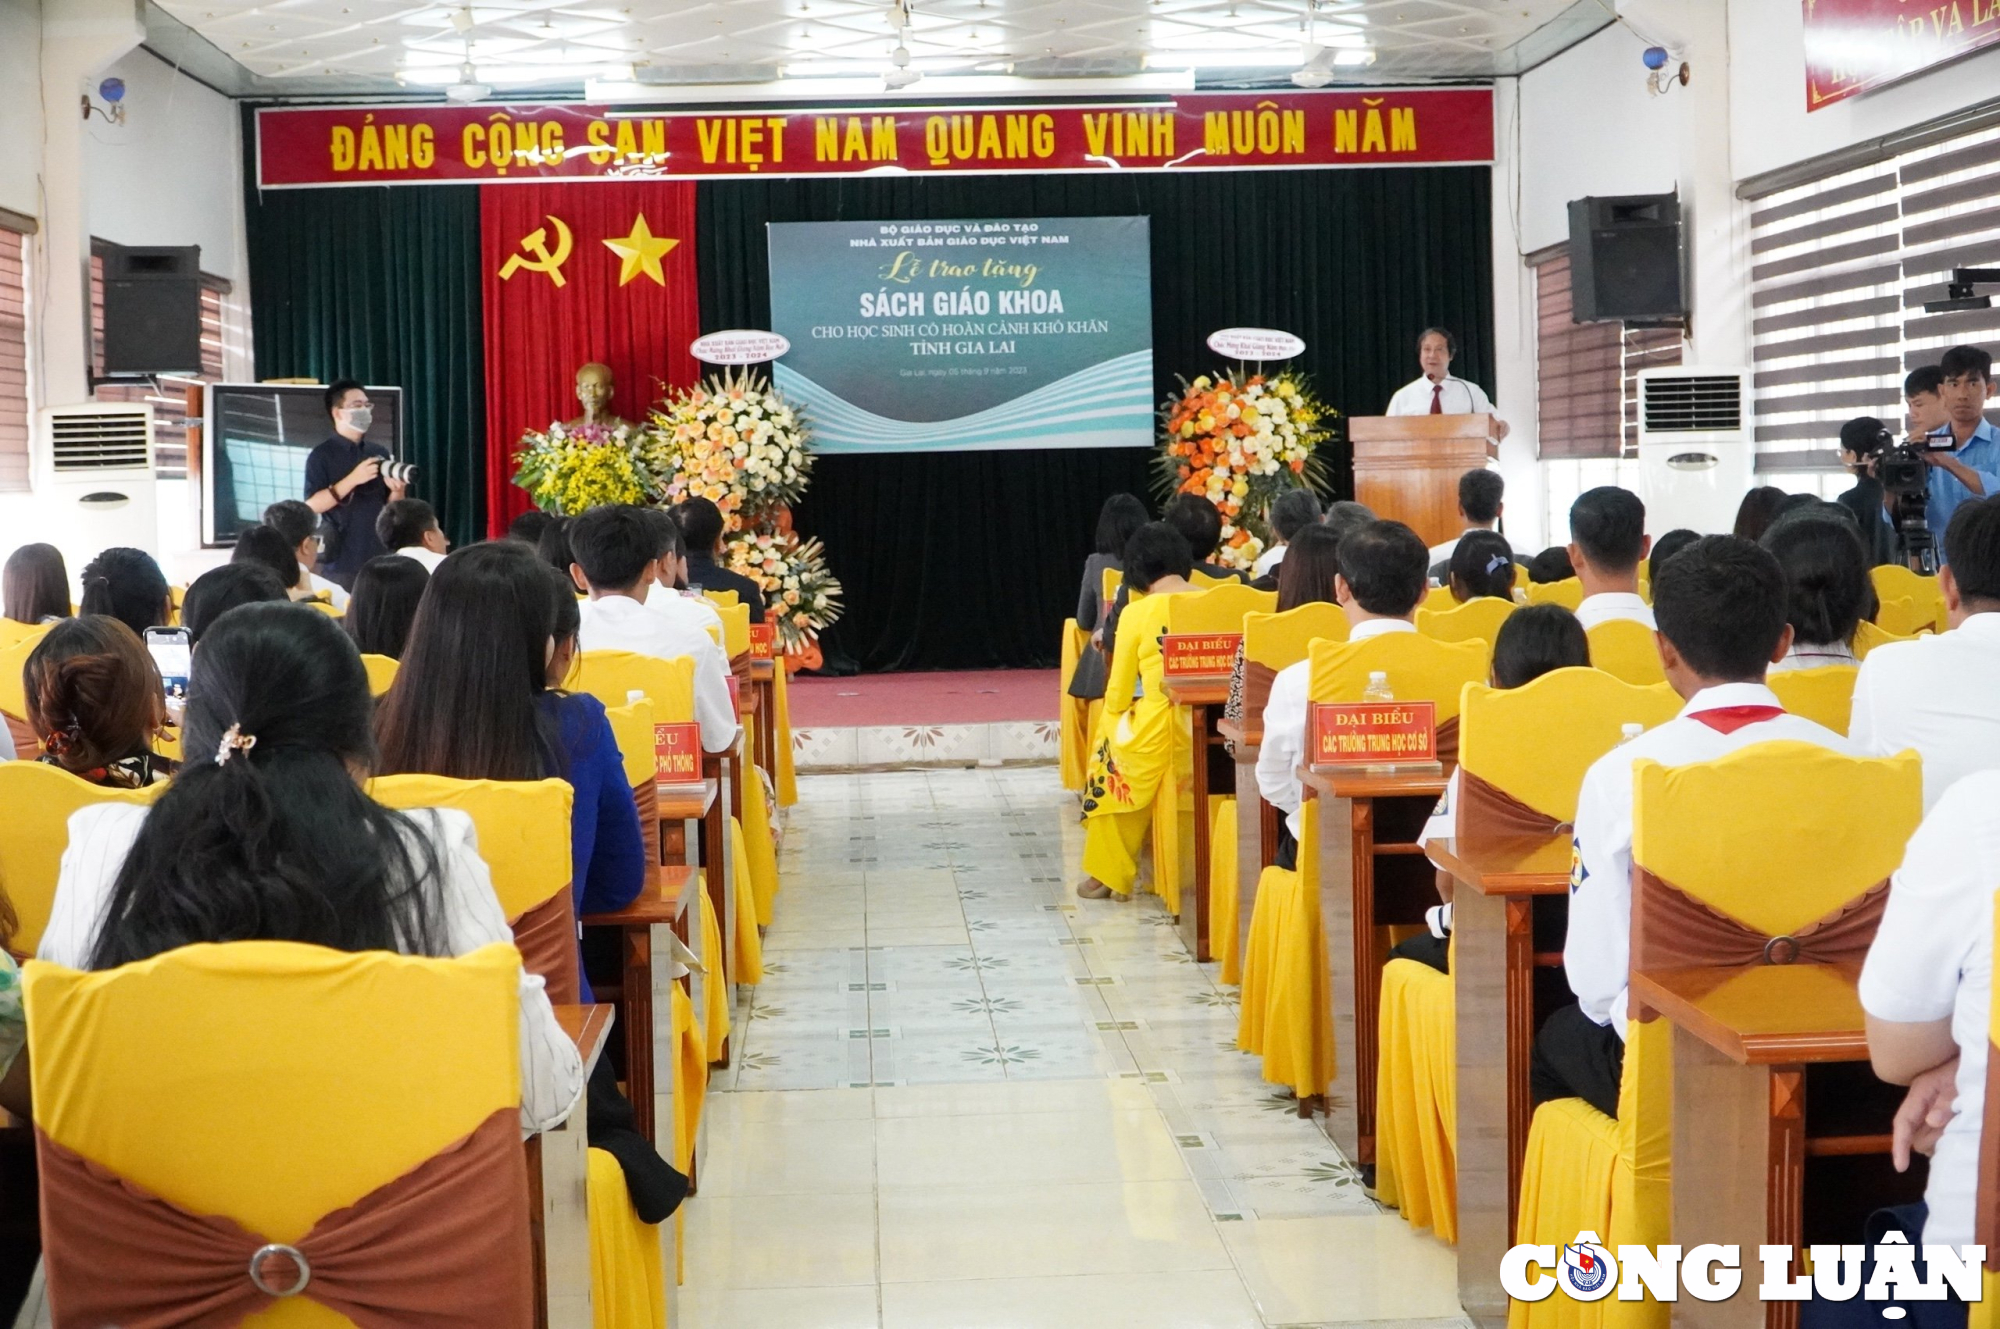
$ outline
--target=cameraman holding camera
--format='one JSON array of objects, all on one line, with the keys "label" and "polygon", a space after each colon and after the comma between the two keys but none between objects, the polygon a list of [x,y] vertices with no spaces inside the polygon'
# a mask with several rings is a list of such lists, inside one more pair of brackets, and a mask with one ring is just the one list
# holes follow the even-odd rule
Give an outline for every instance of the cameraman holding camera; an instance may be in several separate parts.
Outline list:
[{"label": "cameraman holding camera", "polygon": [[[1927,517],[1932,532],[1943,533],[1957,508],[1968,499],[2000,495],[2000,431],[1984,418],[1985,403],[1992,393],[1992,358],[1984,349],[1960,345],[1945,352],[1938,366],[1942,376],[1940,395],[1948,418],[1947,428],[1926,434],[1933,447],[1922,455],[1931,468]],[[1939,450],[1937,445],[1950,444],[1950,450]]]},{"label": "cameraman holding camera", "polygon": [[376,533],[377,516],[389,502],[405,497],[406,481],[382,476],[382,468],[392,457],[386,445],[364,441],[374,419],[373,408],[361,383],[341,378],[327,388],[323,400],[336,432],[307,456],[304,484],[306,504],[323,515],[321,573],[344,588],[351,589],[354,576],[369,559],[388,551]]},{"label": "cameraman holding camera", "polygon": [[1955,509],[1968,500],[2000,494],[2000,431],[1984,419],[1985,404],[1992,391],[1992,358],[1980,348],[1959,345],[1946,352],[1937,368],[1913,370],[1904,383],[1912,423],[1910,440],[1898,443],[1887,428],[1870,416],[1851,420],[1841,429],[1840,456],[1860,482],[1838,500],[1857,515],[1876,561],[1900,563],[1926,574],[1935,574],[1941,561],[1935,545]]}]

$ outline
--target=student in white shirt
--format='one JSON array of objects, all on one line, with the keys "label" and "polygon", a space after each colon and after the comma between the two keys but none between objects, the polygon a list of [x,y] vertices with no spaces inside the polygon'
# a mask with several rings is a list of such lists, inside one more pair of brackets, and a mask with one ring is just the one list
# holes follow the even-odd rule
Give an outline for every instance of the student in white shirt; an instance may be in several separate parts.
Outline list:
[{"label": "student in white shirt", "polygon": [[1272,575],[1284,558],[1287,547],[1299,532],[1321,521],[1322,511],[1318,498],[1309,488],[1288,489],[1274,499],[1268,516],[1277,541],[1262,552],[1253,563],[1252,573],[1253,581]]},{"label": "student in white shirt", "polygon": [[673,515],[661,508],[641,508],[654,529],[659,553],[655,569],[654,586],[647,598],[648,606],[678,619],[685,616],[690,605],[719,640],[724,627],[719,609],[700,592],[688,592],[688,562],[684,535]]},{"label": "student in white shirt", "polygon": [[[1378,520],[1340,539],[1334,593],[1350,626],[1349,641],[1360,641],[1390,632],[1415,632],[1414,614],[1426,591],[1426,548],[1413,530],[1399,521]],[[1297,773],[1305,755],[1310,666],[1307,659],[1277,672],[1263,712],[1263,738],[1255,771],[1262,797],[1286,814],[1276,859],[1281,867],[1295,867],[1303,791]]]},{"label": "student in white shirt", "polygon": [[[1975,1199],[1987,1073],[1994,934],[1993,899],[2000,863],[2000,772],[1988,770],[1967,776],[1945,791],[1908,844],[1903,862],[1894,875],[1882,919],[1858,983],[1873,1068],[1882,1081],[1910,1086],[1892,1133],[1893,1163],[1905,1171],[1912,1152],[1931,1156],[1923,1203],[1877,1214],[1877,1223],[1902,1230],[1912,1244],[1970,1245],[1974,1240]],[[1882,1303],[1868,1303],[1871,1322],[1881,1323]],[[1965,1309],[1957,1305],[1956,1324],[1965,1324]],[[1932,1323],[1921,1312],[1909,1323]],[[1941,1312],[1955,1308],[1931,1304],[1927,1309]]]},{"label": "student in white shirt", "polygon": [[1504,480],[1498,471],[1484,468],[1463,473],[1458,482],[1458,512],[1465,525],[1460,536],[1431,546],[1428,551],[1431,579],[1445,585],[1445,576],[1451,557],[1463,535],[1476,530],[1496,531],[1503,510]]},{"label": "student in white shirt", "polygon": [[[151,808],[101,803],[74,813],[39,958],[79,969],[108,969],[187,944],[255,939],[303,942],[345,951],[390,950],[412,955],[453,956],[513,940],[467,815],[453,810],[401,815],[372,801],[361,786],[373,762],[372,703],[360,658],[337,624],[311,607],[278,602],[243,605],[217,621],[194,655],[184,735],[187,761]],[[557,1022],[540,977],[523,971],[520,981],[521,1123],[531,1133],[560,1124],[577,1102],[585,1084],[576,1048]]]},{"label": "student in white shirt", "polygon": [[[1450,366],[1457,349],[1455,338],[1445,328],[1431,327],[1419,334],[1418,353],[1422,374],[1394,394],[1384,414],[1390,416],[1430,414],[1491,414],[1495,410],[1491,400],[1479,385],[1450,375]],[[1507,422],[1495,418],[1497,436],[1505,438],[1509,431]]]},{"label": "student in white shirt", "polygon": [[1945,601],[1949,631],[1876,647],[1861,664],[1854,694],[1850,735],[1863,752],[1884,756],[1913,747],[1922,758],[1926,808],[1934,805],[1947,789],[1970,772],[2000,768],[2000,499],[1975,499],[1959,504],[1943,537],[1949,560],[1939,571],[1938,584]]},{"label": "student in white shirt", "polygon": [[1855,748],[1839,734],[1801,717],[1787,714],[1764,681],[1766,672],[1792,645],[1783,575],[1771,553],[1735,536],[1706,536],[1663,565],[1654,592],[1660,654],[1668,682],[1687,702],[1677,717],[1628,741],[1595,762],[1586,773],[1579,795],[1564,968],[1578,1004],[1555,1011],[1536,1037],[1530,1083],[1536,1102],[1577,1095],[1609,1115],[1615,1115],[1624,1054],[1630,933],[1634,763],[1646,757],[1672,766],[1708,761],[1760,742],[1794,739],[1850,754]]},{"label": "student in white shirt", "polygon": [[1654,628],[1654,613],[1638,595],[1637,566],[1647,556],[1651,543],[1645,532],[1645,506],[1635,494],[1615,486],[1602,486],[1587,491],[1574,502],[1570,511],[1571,540],[1566,549],[1584,595],[1575,615],[1587,630],[1611,619],[1630,619]]},{"label": "student in white shirt", "polygon": [[1876,602],[1866,554],[1850,511],[1837,503],[1816,503],[1784,512],[1769,527],[1759,543],[1773,554],[1785,575],[1787,587],[1787,617],[1794,634],[1791,650],[1770,668],[1772,672],[1857,664],[1850,642],[1862,617]]},{"label": "student in white shirt", "polygon": [[387,504],[377,516],[376,531],[385,548],[394,554],[410,558],[424,565],[427,571],[435,572],[451,547],[441,529],[434,509],[426,501],[413,499],[396,499]]},{"label": "student in white shirt", "polygon": [[292,548],[302,574],[296,589],[305,596],[324,595],[338,612],[346,614],[349,598],[348,590],[318,574],[320,514],[301,500],[284,500],[268,506],[263,515],[263,523],[276,529]]},{"label": "student in white shirt", "polygon": [[[571,573],[589,587],[590,601],[583,606],[578,645],[582,651],[621,650],[668,659],[691,655],[695,663],[695,711],[705,752],[729,750],[739,731],[727,684],[728,662],[722,649],[705,629],[706,618],[689,601],[656,588],[662,531],[638,506],[608,505],[585,513],[571,521],[566,532],[575,561]],[[667,603],[652,606],[655,596]]]}]

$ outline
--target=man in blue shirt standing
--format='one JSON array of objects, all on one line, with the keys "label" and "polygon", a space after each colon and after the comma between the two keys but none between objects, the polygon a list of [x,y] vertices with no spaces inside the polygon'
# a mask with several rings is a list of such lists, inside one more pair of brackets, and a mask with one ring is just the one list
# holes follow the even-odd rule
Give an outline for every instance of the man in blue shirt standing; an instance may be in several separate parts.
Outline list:
[{"label": "man in blue shirt standing", "polygon": [[[1956,346],[1945,352],[1938,365],[1943,377],[1941,394],[1949,415],[1948,434],[1953,450],[1925,452],[1925,460],[1932,466],[1926,517],[1931,531],[1942,534],[1958,506],[1968,499],[2000,494],[2000,430],[1984,418],[1985,403],[1993,392],[1991,355],[1976,346]],[[1931,437],[1943,442],[1948,431],[1942,429]]]}]

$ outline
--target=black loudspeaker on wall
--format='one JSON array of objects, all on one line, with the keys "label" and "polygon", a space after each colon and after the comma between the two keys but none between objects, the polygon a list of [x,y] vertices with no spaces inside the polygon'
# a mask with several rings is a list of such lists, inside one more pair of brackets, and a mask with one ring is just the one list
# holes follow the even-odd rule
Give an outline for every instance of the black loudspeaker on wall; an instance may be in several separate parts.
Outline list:
[{"label": "black loudspeaker on wall", "polygon": [[106,247],[103,252],[103,373],[108,376],[176,373],[199,374],[201,366],[200,247]]},{"label": "black loudspeaker on wall", "polygon": [[1685,250],[1678,198],[1670,194],[1584,198],[1569,202],[1572,319],[1576,322],[1621,320],[1631,325],[1680,325],[1688,313]]}]

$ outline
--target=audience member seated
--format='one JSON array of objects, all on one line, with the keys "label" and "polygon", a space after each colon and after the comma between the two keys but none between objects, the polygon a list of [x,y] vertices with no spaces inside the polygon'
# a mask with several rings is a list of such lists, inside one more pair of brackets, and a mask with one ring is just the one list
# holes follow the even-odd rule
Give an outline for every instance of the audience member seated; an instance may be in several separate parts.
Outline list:
[{"label": "audience member seated", "polygon": [[1328,506],[1322,523],[1341,538],[1372,523],[1377,519],[1373,511],[1363,504],[1353,500],[1339,500]]},{"label": "audience member seated", "polygon": [[427,571],[435,572],[449,549],[449,542],[441,530],[435,511],[426,501],[414,499],[396,499],[387,504],[377,516],[375,525],[378,538],[391,554],[413,559],[424,565]]},{"label": "audience member seated", "polygon": [[1094,551],[1084,566],[1074,621],[1090,636],[1090,641],[1080,654],[1068,688],[1068,696],[1092,702],[1102,698],[1109,664],[1104,647],[1104,621],[1109,608],[1103,597],[1104,574],[1108,571],[1123,572],[1122,553],[1131,536],[1149,520],[1144,503],[1132,494],[1120,492],[1107,497],[1099,512],[1094,539]]},{"label": "audience member seated", "polygon": [[[652,586],[657,576],[660,532],[643,511],[630,505],[607,505],[574,518],[566,531],[575,559],[570,574],[589,588],[590,602],[583,607],[579,643],[583,651],[619,650],[666,659],[690,656],[695,660],[695,711],[705,752],[725,752],[734,742],[738,727],[728,688],[729,664],[721,646],[708,634],[699,610]],[[656,606],[649,601],[656,597],[666,602]]]},{"label": "audience member seated", "polygon": [[[1995,882],[2000,880],[2000,771],[1972,773],[1945,791],[1910,841],[1890,884],[1887,902],[1858,984],[1872,1066],[1879,1080],[1910,1087],[1893,1126],[1892,1161],[1898,1171],[1907,1171],[1913,1152],[1930,1158],[1923,1201],[1873,1214],[1865,1238],[1871,1249],[1890,1231],[1899,1231],[1917,1251],[1928,1245],[1966,1246],[1974,1243],[1989,1054]],[[1856,1297],[1851,1303],[1816,1301],[1800,1309],[1803,1329],[1881,1323],[1885,1304]],[[1955,1299],[1910,1303],[1907,1323],[1925,1329],[1961,1329],[1967,1322],[1967,1306]],[[1862,1241],[1865,1234],[1856,1231],[1843,1239]]]},{"label": "audience member seated", "polygon": [[22,674],[30,725],[44,749],[40,759],[96,785],[141,789],[171,774],[175,764],[151,751],[154,737],[168,720],[161,677],[141,639],[119,620],[101,615],[86,615],[55,624],[29,655]]},{"label": "audience member seated", "polygon": [[8,558],[0,578],[0,614],[14,622],[33,625],[70,617],[72,608],[65,563],[59,550],[53,545],[36,543],[20,546]]},{"label": "audience member seated", "polygon": [[1660,568],[1668,559],[1700,538],[1699,533],[1686,528],[1677,528],[1666,533],[1653,542],[1647,563],[1647,582],[1649,586],[1656,582]]},{"label": "audience member seated", "polygon": [[[1339,535],[1322,523],[1300,530],[1291,542],[1292,551],[1277,569],[1277,599],[1275,612],[1282,613],[1313,603],[1337,604],[1336,580],[1339,573]],[[1246,661],[1243,644],[1239,641],[1232,666],[1228,697],[1223,718],[1237,720],[1252,712],[1261,716],[1266,697],[1245,697]]]},{"label": "audience member seated", "polygon": [[1443,585],[1452,555],[1463,535],[1476,531],[1495,532],[1503,510],[1504,480],[1497,470],[1482,468],[1463,472],[1458,482],[1458,512],[1464,526],[1460,536],[1429,547],[1430,578]]},{"label": "audience member seated", "polygon": [[261,562],[234,562],[205,572],[189,585],[182,604],[182,625],[188,632],[190,645],[197,644],[217,619],[240,604],[291,600],[291,596],[277,574]]},{"label": "audience member seated", "polygon": [[[602,703],[590,695],[564,693],[559,686],[575,657],[579,605],[567,584],[524,545],[510,540],[475,545],[442,560],[426,593],[395,683],[379,703],[375,726],[384,774],[421,773],[466,780],[532,780],[559,777],[573,789],[571,837],[574,902],[577,916],[620,910],[637,898],[646,881],[645,845],[621,756]],[[637,1211],[648,1223],[661,1221],[685,1195],[685,1184],[631,1127],[631,1112],[607,1057],[591,1076],[588,1118],[590,1144],[611,1151],[624,1168]],[[595,1000],[587,978],[582,977],[582,1001]]]},{"label": "audience member seated", "polygon": [[[1559,668],[1591,666],[1588,638],[1579,620],[1566,608],[1556,604],[1526,605],[1512,612],[1503,623],[1494,641],[1489,683],[1495,689],[1515,689]],[[1426,931],[1390,949],[1389,957],[1415,960],[1448,974],[1448,950],[1452,913],[1450,874],[1439,871],[1436,880],[1442,903],[1426,910]],[[1461,786],[1459,771],[1454,767],[1444,794],[1432,810],[1418,843],[1456,836],[1455,808]]]},{"label": "audience member seated", "polygon": [[719,636],[724,626],[720,610],[701,589],[691,589],[685,540],[679,522],[670,512],[649,506],[640,508],[653,533],[656,558],[653,586],[647,597],[647,605],[681,622],[696,617],[704,628]]},{"label": "audience member seated", "polygon": [[1877,646],[1861,664],[1854,691],[1850,736],[1862,753],[1882,756],[1913,748],[1922,756],[1926,808],[1936,805],[1947,789],[1972,772],[2000,768],[2000,497],[1961,503],[1941,541],[1948,560],[1938,574],[1950,631]]},{"label": "audience member seated", "polygon": [[1529,581],[1535,584],[1550,584],[1572,578],[1576,575],[1567,546],[1550,546],[1534,556],[1527,565]]},{"label": "audience member seated", "polygon": [[[1378,521],[1338,541],[1335,596],[1350,624],[1350,643],[1392,632],[1415,632],[1414,615],[1426,592],[1429,552],[1415,532],[1399,521]],[[1263,737],[1256,772],[1261,796],[1286,815],[1274,861],[1285,869],[1295,868],[1303,792],[1297,772],[1305,757],[1310,671],[1310,659],[1286,667],[1274,678],[1263,714]]]},{"label": "audience member seated", "polygon": [[1214,561],[1214,556],[1220,545],[1223,520],[1218,507],[1203,495],[1180,492],[1169,502],[1162,514],[1162,520],[1175,528],[1188,542],[1193,558],[1193,570],[1217,579],[1249,580],[1239,571]]},{"label": "audience member seated", "polygon": [[[400,660],[431,576],[419,561],[390,554],[377,556],[362,566],[354,578],[352,597],[342,624],[359,652]],[[562,574],[565,586],[569,584],[567,572]]]},{"label": "audience member seated", "polygon": [[[151,808],[105,803],[75,813],[40,958],[78,969],[105,970],[192,943],[282,939],[349,951],[392,950],[412,955],[453,956],[512,940],[466,814],[443,810],[400,815],[375,804],[361,789],[376,757],[369,726],[374,707],[359,657],[334,621],[309,607],[285,603],[242,606],[217,622],[194,656],[185,733],[191,760]],[[528,1131],[547,1130],[563,1121],[583,1093],[583,1077],[575,1046],[557,1022],[540,977],[523,972],[520,986],[522,1125]]]},{"label": "audience member seated", "polygon": [[538,509],[531,508],[515,517],[509,524],[506,538],[522,543],[531,548],[538,547],[541,534],[549,524],[560,519]]},{"label": "audience member seated", "polygon": [[168,584],[154,558],[139,549],[116,547],[103,551],[83,568],[80,613],[88,615],[107,615],[118,619],[142,638],[146,628],[166,625],[173,614]]},{"label": "audience member seated", "polygon": [[686,575],[683,584],[705,591],[735,591],[741,604],[749,606],[751,624],[762,624],[766,619],[766,606],[763,588],[752,579],[734,571],[718,561],[724,550],[725,521],[717,505],[705,497],[691,497],[674,509],[685,549]]},{"label": "audience member seated", "polygon": [[1164,691],[1160,638],[1166,630],[1169,596],[1195,589],[1188,579],[1194,562],[1187,539],[1176,527],[1164,521],[1147,523],[1134,534],[1123,555],[1124,587],[1144,594],[1125,611],[1132,617],[1124,640],[1116,647],[1107,681],[1100,738],[1089,762],[1083,797],[1085,840],[1081,863],[1085,876],[1076,893],[1083,899],[1128,899],[1138,873],[1138,858],[1151,818],[1151,805],[1162,780],[1173,778],[1176,708]]},{"label": "audience member seated", "polygon": [[1301,531],[1320,522],[1322,514],[1318,497],[1309,488],[1287,489],[1274,499],[1269,510],[1269,523],[1276,538],[1273,544],[1257,556],[1252,568],[1253,584],[1263,590],[1276,590],[1276,580],[1272,574],[1279,563],[1284,559],[1287,546]]},{"label": "audience member seated", "polygon": [[296,598],[307,598],[314,595],[325,596],[337,612],[346,613],[349,593],[347,589],[318,573],[320,514],[301,500],[284,500],[268,506],[263,515],[263,523],[278,531],[292,548],[296,560],[303,574],[294,590]]},{"label": "audience member seated", "polygon": [[1573,504],[1570,513],[1571,540],[1567,551],[1584,595],[1576,615],[1586,630],[1613,619],[1631,619],[1653,628],[1655,615],[1638,594],[1637,569],[1651,545],[1644,532],[1645,506],[1634,493],[1614,486],[1601,486],[1585,492]]},{"label": "audience member seated", "polygon": [[1662,566],[1653,596],[1666,680],[1687,703],[1676,718],[1636,736],[1595,762],[1585,775],[1579,796],[1564,968],[1578,1003],[1558,1009],[1542,1027],[1534,1046],[1530,1081],[1534,1102],[1579,1096],[1605,1115],[1616,1117],[1625,1042],[1631,896],[1634,762],[1649,758],[1671,766],[1711,760],[1753,744],[1775,740],[1803,741],[1851,755],[1849,740],[1815,723],[1786,713],[1764,681],[1767,670],[1790,649],[1793,631],[1786,619],[1786,583],[1777,561],[1767,550],[1736,536],[1706,536]]},{"label": "audience member seated", "polygon": [[1858,663],[1850,644],[1857,626],[1874,601],[1866,554],[1845,507],[1815,503],[1820,512],[1803,507],[1787,512],[1771,525],[1760,542],[1777,559],[1787,585],[1787,618],[1794,635],[1790,651],[1770,667],[1773,672]]},{"label": "audience member seated", "polygon": [[1787,492],[1774,486],[1758,486],[1747,491],[1740,502],[1731,532],[1739,538],[1756,541],[1761,539],[1787,498]]},{"label": "audience member seated", "polygon": [[306,579],[292,544],[276,529],[267,525],[258,525],[245,528],[239,535],[231,557],[231,564],[261,566],[272,572],[289,599],[304,600],[317,598]]},{"label": "audience member seated", "polygon": [[575,581],[572,569],[575,561],[567,533],[572,519],[553,515],[537,538],[536,547],[539,556],[562,575],[571,579],[578,593],[582,594],[586,588]]},{"label": "audience member seated", "polygon": [[1489,597],[1511,601],[1516,572],[1512,551],[1505,538],[1493,531],[1481,529],[1469,531],[1453,543],[1453,552],[1446,561],[1444,575],[1454,601],[1464,603],[1475,599]]}]

